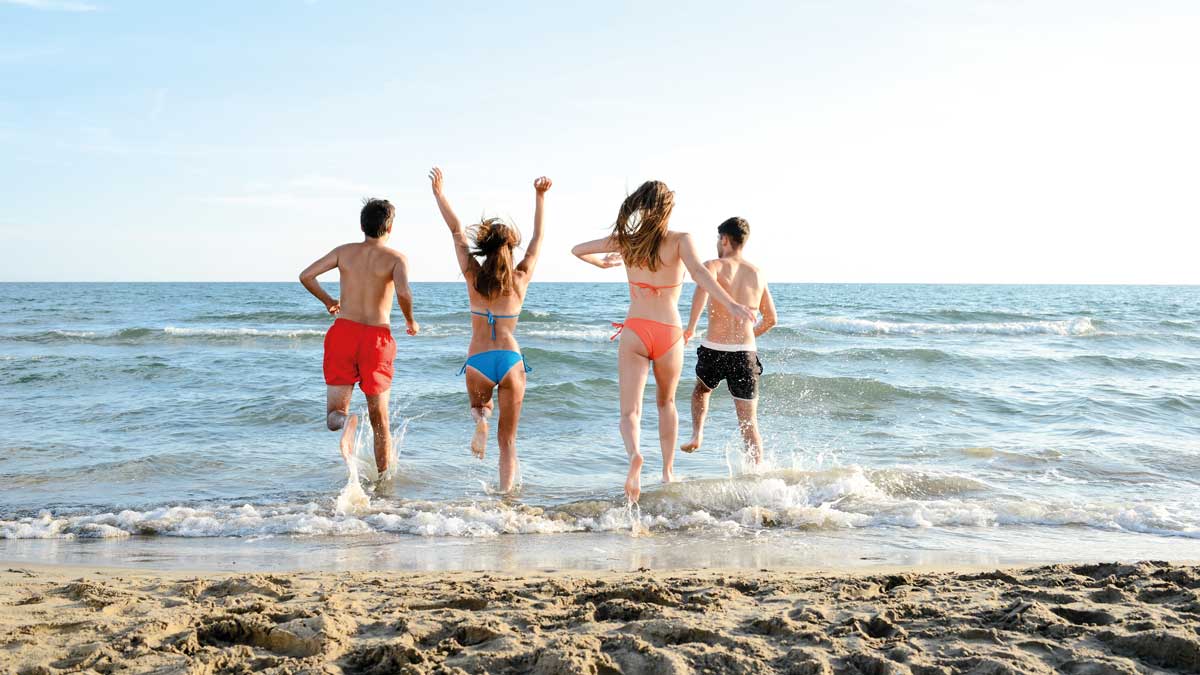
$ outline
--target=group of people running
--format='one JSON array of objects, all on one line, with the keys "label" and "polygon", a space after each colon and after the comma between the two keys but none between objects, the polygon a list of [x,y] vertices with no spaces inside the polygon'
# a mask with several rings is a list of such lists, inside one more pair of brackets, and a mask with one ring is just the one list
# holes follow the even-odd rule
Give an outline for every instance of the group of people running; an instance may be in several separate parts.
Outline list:
[{"label": "group of people running", "polygon": [[[675,196],[662,181],[647,181],[623,200],[610,235],[574,246],[573,255],[600,268],[625,267],[630,288],[630,304],[625,320],[612,324],[617,330],[621,433],[629,461],[624,493],[635,503],[640,495],[640,423],[645,385],[651,372],[656,380],[663,482],[671,482],[678,429],[675,395],[682,371],[684,346],[695,334],[701,315],[708,309],[708,329],[697,352],[696,383],[692,398],[693,438],[679,448],[690,453],[700,447],[710,394],[724,379],[733,398],[746,452],[758,463],[763,457],[756,412],[761,365],[754,340],[775,325],[775,307],[761,271],[741,257],[750,227],[742,218],[729,218],[718,227],[718,258],[702,263],[690,235],[668,229]],[[376,466],[382,476],[387,470],[391,446],[388,405],[396,347],[389,325],[393,293],[405,318],[407,335],[418,335],[405,255],[386,246],[394,219],[394,206],[385,200],[370,199],[359,214],[364,240],[339,246],[305,268],[299,280],[336,319],[324,338],[323,370],[327,387],[327,428],[341,431],[341,453],[350,461],[358,418],[349,413],[354,384],[364,391],[373,434]],[[516,438],[528,371],[514,333],[542,247],[546,194],[553,182],[544,176],[533,181],[536,197],[532,237],[519,264],[513,256],[522,239],[515,227],[492,217],[464,229],[445,194],[443,171],[434,167],[429,176],[434,197],[452,238],[455,254],[467,288],[472,334],[463,368],[471,415],[476,426],[469,449],[483,459],[495,397],[499,399],[498,431],[500,490],[511,491],[518,473]],[[687,326],[683,325],[677,308],[686,272],[697,283]],[[317,276],[336,268],[340,276],[340,298],[334,298],[318,283]]]}]

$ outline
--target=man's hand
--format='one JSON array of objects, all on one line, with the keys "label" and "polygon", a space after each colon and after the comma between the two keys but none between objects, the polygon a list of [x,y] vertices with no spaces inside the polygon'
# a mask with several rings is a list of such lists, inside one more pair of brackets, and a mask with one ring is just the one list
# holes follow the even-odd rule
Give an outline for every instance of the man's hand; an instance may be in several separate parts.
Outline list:
[{"label": "man's hand", "polygon": [[410,321],[406,321],[407,326],[406,329],[406,333],[410,336],[415,336],[420,332],[420,327],[417,321],[414,320]]},{"label": "man's hand", "polygon": [[335,300],[330,305],[329,303],[326,307],[329,314],[336,317],[341,311],[340,301]]},{"label": "man's hand", "polygon": [[609,252],[599,260],[598,266],[602,268],[609,268],[621,266],[623,263],[623,259],[620,252]]},{"label": "man's hand", "polygon": [[534,180],[534,188],[539,195],[543,194],[551,188],[553,182],[549,178],[542,176]]},{"label": "man's hand", "polygon": [[429,177],[431,181],[431,186],[432,190],[435,195],[442,195],[443,179],[443,174],[440,168],[434,166],[429,173]]},{"label": "man's hand", "polygon": [[683,339],[685,346],[694,336],[694,329],[688,326],[683,332]]}]

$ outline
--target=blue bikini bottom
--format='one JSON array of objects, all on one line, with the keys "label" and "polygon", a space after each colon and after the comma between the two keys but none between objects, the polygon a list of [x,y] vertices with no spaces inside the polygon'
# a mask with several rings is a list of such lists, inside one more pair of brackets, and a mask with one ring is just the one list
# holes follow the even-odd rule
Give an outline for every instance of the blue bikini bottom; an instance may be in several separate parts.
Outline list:
[{"label": "blue bikini bottom", "polygon": [[[499,384],[516,363],[523,363],[523,357],[519,352],[507,350],[491,350],[470,356],[460,371],[459,375],[463,375],[467,367],[471,367],[495,384]],[[525,372],[531,372],[532,368],[525,364]]]}]

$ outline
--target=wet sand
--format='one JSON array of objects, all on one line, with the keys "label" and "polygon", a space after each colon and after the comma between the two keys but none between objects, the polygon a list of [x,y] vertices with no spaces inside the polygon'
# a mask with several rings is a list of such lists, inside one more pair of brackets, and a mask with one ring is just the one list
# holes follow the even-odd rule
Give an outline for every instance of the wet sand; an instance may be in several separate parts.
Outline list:
[{"label": "wet sand", "polygon": [[212,673],[787,673],[1077,673],[1200,672],[1200,567],[1165,563],[1111,563],[963,572],[894,570],[853,575],[811,572],[723,570],[508,574],[496,573],[169,573],[53,567],[10,567],[0,572],[0,672],[32,675],[63,672]]}]

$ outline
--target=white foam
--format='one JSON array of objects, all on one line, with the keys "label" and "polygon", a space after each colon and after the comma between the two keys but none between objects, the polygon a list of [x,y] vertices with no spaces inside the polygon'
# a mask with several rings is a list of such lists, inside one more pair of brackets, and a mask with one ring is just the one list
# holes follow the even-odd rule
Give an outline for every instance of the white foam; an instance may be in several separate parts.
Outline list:
[{"label": "white foam", "polygon": [[781,471],[771,475],[687,482],[648,488],[637,511],[628,509],[624,500],[590,501],[548,508],[515,505],[499,500],[460,502],[393,501],[367,498],[355,480],[333,504],[173,506],[147,510],[56,517],[48,511],[35,517],[0,521],[0,539],[106,538],[146,535],[189,537],[259,537],[277,535],[345,536],[384,532],[435,537],[485,537],[591,531],[641,534],[675,530],[699,530],[730,534],[767,529],[820,530],[884,527],[925,528],[1036,526],[1074,526],[1200,539],[1200,518],[1181,505],[1125,502],[1080,502],[1046,499],[1039,501],[963,490],[966,477],[910,470],[898,478],[899,470],[866,471],[854,466],[813,472]]},{"label": "white foam", "polygon": [[293,338],[311,336],[323,336],[326,331],[315,329],[269,329],[241,328],[193,328],[166,326],[162,331],[168,335],[183,337],[282,337]]},{"label": "white foam", "polygon": [[1064,320],[997,322],[931,323],[876,321],[843,317],[829,317],[808,321],[802,325],[806,328],[838,333],[874,335],[977,334],[1012,335],[1043,334],[1047,335],[1078,336],[1094,335],[1097,331],[1090,318],[1080,317]]}]

